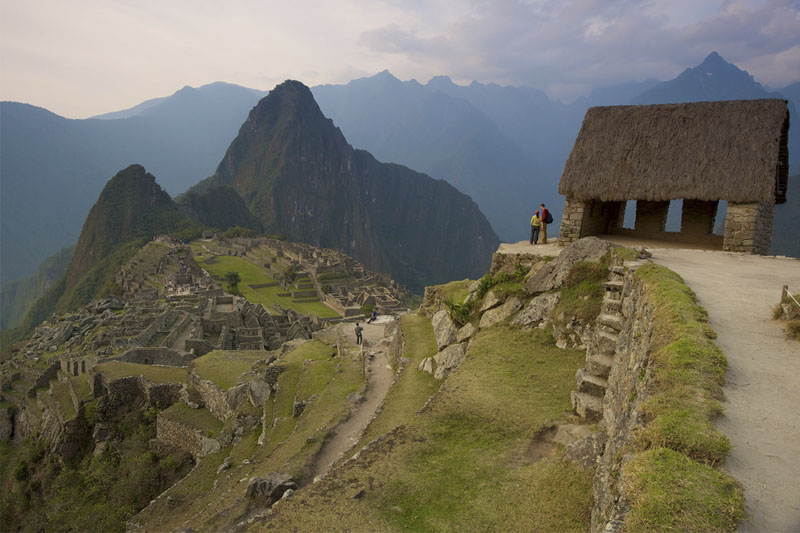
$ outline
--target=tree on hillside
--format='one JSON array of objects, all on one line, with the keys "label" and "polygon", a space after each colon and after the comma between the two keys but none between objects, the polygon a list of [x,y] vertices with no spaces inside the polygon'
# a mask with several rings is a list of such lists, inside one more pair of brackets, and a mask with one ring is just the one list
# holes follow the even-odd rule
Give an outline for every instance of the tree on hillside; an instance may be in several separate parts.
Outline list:
[{"label": "tree on hillside", "polygon": [[238,285],[241,280],[239,273],[235,271],[229,271],[224,276],[227,283],[227,290],[232,294],[237,295],[241,294],[239,292]]}]

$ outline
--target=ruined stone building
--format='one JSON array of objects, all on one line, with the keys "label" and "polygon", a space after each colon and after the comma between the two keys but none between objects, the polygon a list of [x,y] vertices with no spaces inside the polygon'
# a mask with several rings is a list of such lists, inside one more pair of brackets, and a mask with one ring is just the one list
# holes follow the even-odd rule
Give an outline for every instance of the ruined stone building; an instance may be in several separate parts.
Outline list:
[{"label": "ruined stone building", "polygon": [[[789,114],[786,100],[764,99],[637,106],[594,107],[588,110],[560,181],[559,190],[566,198],[558,242],[563,245],[585,236],[605,234],[628,235],[650,239],[675,241],[732,251],[769,254],[775,205],[786,201],[788,173],[788,142]],[[665,232],[670,200],[683,200],[680,232]],[[727,202],[724,235],[714,235],[713,230],[720,200]],[[634,228],[623,229],[626,202],[636,201]]]}]

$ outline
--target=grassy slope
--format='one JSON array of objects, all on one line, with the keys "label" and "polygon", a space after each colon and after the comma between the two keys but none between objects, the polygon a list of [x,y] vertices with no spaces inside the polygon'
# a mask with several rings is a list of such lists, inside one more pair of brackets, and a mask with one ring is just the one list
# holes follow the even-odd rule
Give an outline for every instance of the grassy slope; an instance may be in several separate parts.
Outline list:
[{"label": "grassy slope", "polygon": [[[280,363],[286,366],[278,381],[278,392],[267,400],[264,411],[266,416],[277,421],[267,432],[263,446],[257,445],[260,428],[245,434],[237,446],[224,448],[219,452],[206,456],[186,479],[169,492],[170,496],[181,503],[181,512],[177,513],[166,505],[165,499],[160,500],[146,516],[140,517],[148,529],[169,530],[181,527],[188,516],[195,529],[225,530],[247,511],[246,502],[238,501],[244,494],[246,483],[238,482],[244,478],[267,475],[272,472],[288,472],[301,479],[306,466],[321,445],[328,430],[345,417],[349,409],[348,396],[364,385],[360,362],[349,357],[331,359],[332,346],[319,341],[310,341],[296,348],[281,358]],[[232,468],[219,475],[219,487],[213,490],[217,467],[228,454],[232,457]],[[300,417],[292,418],[294,398],[308,399],[315,395]]]},{"label": "grassy slope", "polygon": [[[298,531],[332,530],[373,531],[410,530],[445,531],[587,529],[591,506],[591,476],[566,462],[549,459],[535,461],[529,454],[533,437],[569,409],[569,391],[574,385],[574,373],[584,360],[582,352],[559,350],[547,336],[498,327],[479,332],[471,345],[470,354],[458,370],[446,380],[431,406],[418,416],[407,410],[398,420],[386,423],[384,414],[376,420],[386,428],[405,421],[361,453],[360,457],[341,466],[336,472],[278,505],[267,525],[276,530],[291,528]],[[417,403],[425,386],[403,384],[417,370],[409,364],[413,372],[401,377],[396,387],[416,390]],[[515,409],[507,408],[512,397]],[[383,411],[390,409],[389,397]]]},{"label": "grassy slope", "polygon": [[264,268],[257,265],[246,259],[229,256],[216,256],[212,258],[206,253],[196,258],[197,262],[213,276],[219,279],[223,279],[226,272],[234,271],[239,273],[241,280],[238,287],[242,295],[255,304],[262,303],[269,312],[273,304],[277,304],[286,309],[291,309],[305,315],[316,315],[322,318],[339,317],[337,313],[321,302],[307,302],[303,303],[293,302],[290,297],[277,296],[278,294],[287,292],[278,286],[254,289],[248,286],[274,282],[275,280],[268,276]]},{"label": "grassy slope", "polygon": [[200,377],[211,381],[221,389],[226,390],[236,385],[238,377],[248,371],[256,362],[266,359],[266,353],[262,351],[228,350],[224,351],[215,350],[190,362],[191,370]]}]

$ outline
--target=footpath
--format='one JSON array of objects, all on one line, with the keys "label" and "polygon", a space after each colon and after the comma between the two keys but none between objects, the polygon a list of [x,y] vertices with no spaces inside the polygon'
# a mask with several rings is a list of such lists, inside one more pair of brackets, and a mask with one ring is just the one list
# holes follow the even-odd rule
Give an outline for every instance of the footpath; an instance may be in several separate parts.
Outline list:
[{"label": "footpath", "polygon": [[710,322],[718,337],[716,342],[728,359],[728,371],[726,375],[724,413],[715,424],[730,440],[733,448],[723,468],[742,484],[749,518],[740,524],[739,531],[800,531],[800,390],[800,342],[786,338],[784,322],[772,320],[772,308],[778,303],[783,285],[788,285],[793,292],[800,292],[800,260],[697,250],[649,249],[653,254],[653,260],[678,273],[697,295],[698,303],[708,311]]}]

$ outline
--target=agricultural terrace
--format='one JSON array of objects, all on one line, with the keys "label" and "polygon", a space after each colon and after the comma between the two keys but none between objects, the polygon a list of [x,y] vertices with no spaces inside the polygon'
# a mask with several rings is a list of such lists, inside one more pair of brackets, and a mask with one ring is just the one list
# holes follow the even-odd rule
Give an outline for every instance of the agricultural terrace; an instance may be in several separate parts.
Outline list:
[{"label": "agricultural terrace", "polygon": [[187,369],[178,367],[142,364],[118,361],[109,362],[98,364],[95,368],[97,372],[103,374],[106,378],[111,380],[124,378],[130,376],[142,376],[155,383],[182,383],[186,381],[187,373]]},{"label": "agricultural terrace", "polygon": [[194,241],[191,246],[197,262],[215,279],[224,284],[224,277],[227,272],[234,271],[239,273],[241,280],[238,286],[240,293],[249,301],[255,304],[261,303],[270,312],[274,312],[273,303],[285,309],[290,309],[304,315],[316,315],[321,318],[334,318],[339,316],[335,311],[320,301],[310,302],[295,302],[279,285],[268,287],[253,288],[250,286],[276,282],[273,278],[269,276],[264,268],[246,259],[240,257],[212,255],[203,248],[204,242]]},{"label": "agricultural terrace", "polygon": [[222,390],[226,390],[236,385],[238,377],[249,370],[256,362],[266,359],[268,354],[262,351],[234,350],[215,350],[190,362],[191,370],[200,377],[209,380]]}]

